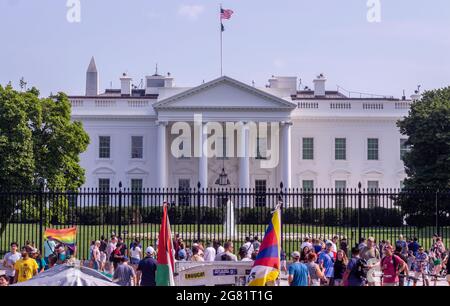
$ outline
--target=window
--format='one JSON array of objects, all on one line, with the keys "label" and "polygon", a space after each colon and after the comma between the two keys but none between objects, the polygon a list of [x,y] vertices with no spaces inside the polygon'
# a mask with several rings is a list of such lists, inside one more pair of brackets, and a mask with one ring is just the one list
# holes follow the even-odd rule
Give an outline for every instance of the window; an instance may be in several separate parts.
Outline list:
[{"label": "window", "polygon": [[100,136],[99,139],[99,158],[110,158],[110,147],[111,141],[110,136]]},{"label": "window", "polygon": [[410,150],[410,146],[406,144],[408,139],[400,139],[400,156],[401,160],[403,160],[406,153],[408,153]]},{"label": "window", "polygon": [[367,143],[368,147],[368,152],[367,150],[368,156],[368,160],[378,160],[379,158],[379,142],[377,138],[369,138]]},{"label": "window", "polygon": [[336,138],[335,141],[335,160],[346,160],[346,138]]},{"label": "window", "polygon": [[346,181],[344,180],[337,180],[335,181],[336,199],[336,207],[337,209],[341,209],[345,207],[346,205],[346,199],[345,195],[346,189]]},{"label": "window", "polygon": [[379,198],[378,194],[379,190],[379,182],[377,181],[368,181],[367,189],[368,197],[368,208],[373,208],[378,206],[379,202]]},{"label": "window", "polygon": [[303,199],[303,207],[306,208],[311,208],[313,207],[313,203],[314,181],[312,180],[303,180],[302,182],[303,194],[304,192]]},{"label": "window", "polygon": [[98,181],[99,201],[99,205],[104,206],[110,205],[109,204],[109,195],[108,195],[110,191],[110,179],[106,178],[100,178]]},{"label": "window", "polygon": [[303,155],[303,159],[306,160],[313,160],[314,158],[314,138],[304,138],[302,139]]},{"label": "window", "polygon": [[179,179],[179,184],[178,182],[179,189],[179,193],[178,202],[180,206],[190,206],[190,180],[188,179]]},{"label": "window", "polygon": [[132,136],[131,139],[131,158],[134,159],[142,159],[143,157],[143,136]]},{"label": "window", "polygon": [[141,179],[131,179],[131,189],[132,197],[131,199],[132,203],[130,203],[134,206],[142,206],[142,200],[143,184],[143,180]]},{"label": "window", "polygon": [[259,138],[258,136],[257,141],[257,155],[256,159],[266,159],[267,157],[267,138]]},{"label": "window", "polygon": [[266,180],[255,180],[255,194],[256,192],[255,199],[255,206],[258,207],[262,207],[266,206],[266,187],[267,183]]}]

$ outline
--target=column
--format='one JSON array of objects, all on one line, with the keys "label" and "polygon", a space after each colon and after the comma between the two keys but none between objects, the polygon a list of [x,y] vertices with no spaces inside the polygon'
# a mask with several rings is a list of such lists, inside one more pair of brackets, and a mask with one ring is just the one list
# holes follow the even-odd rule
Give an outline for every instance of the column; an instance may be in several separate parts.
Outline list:
[{"label": "column", "polygon": [[207,127],[206,123],[202,123],[202,125],[198,127],[197,131],[198,135],[198,152],[200,153],[199,160],[199,181],[201,185],[201,188],[207,188],[208,186],[208,158],[206,153],[204,149],[206,146],[208,134],[207,133]]},{"label": "column", "polygon": [[240,138],[241,140],[240,147],[237,148],[239,153],[238,155],[239,159],[239,188],[250,188],[250,171],[249,148],[249,131],[248,126],[245,122],[242,127],[239,132],[240,132]]},{"label": "column", "polygon": [[156,123],[158,127],[157,136],[157,155],[156,159],[157,167],[157,177],[158,187],[163,188],[168,188],[168,174],[167,163],[168,157],[167,150],[166,129],[168,122],[158,121]]},{"label": "column", "polygon": [[291,170],[292,166],[291,159],[291,130],[292,122],[283,122],[281,130],[282,137],[281,146],[281,165],[282,169],[281,170],[282,176],[281,176],[283,184],[285,188],[292,188],[292,175]]}]

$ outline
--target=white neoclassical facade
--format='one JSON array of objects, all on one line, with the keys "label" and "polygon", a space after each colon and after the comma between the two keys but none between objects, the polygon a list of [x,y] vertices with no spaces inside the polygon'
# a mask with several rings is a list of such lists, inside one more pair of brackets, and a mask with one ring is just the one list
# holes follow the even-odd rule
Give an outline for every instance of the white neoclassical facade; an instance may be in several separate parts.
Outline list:
[{"label": "white neoclassical facade", "polygon": [[326,78],[320,74],[314,81],[314,88],[298,90],[297,77],[272,77],[265,88],[258,88],[224,76],[192,88],[176,87],[172,76],[148,75],[140,88],[132,85],[132,79],[123,74],[120,89],[108,89],[99,94],[97,67],[93,58],[88,69],[85,95],[71,96],[72,118],[82,122],[91,139],[91,143],[81,158],[81,164],[86,170],[86,187],[117,187],[120,181],[124,187],[139,188],[168,187],[197,187],[198,182],[204,187],[216,187],[222,170],[228,175],[228,188],[254,188],[277,187],[283,182],[284,187],[301,188],[355,188],[360,181],[364,188],[399,188],[406,175],[401,157],[408,148],[404,145],[405,137],[399,133],[396,122],[408,113],[411,100],[388,97],[349,94],[325,89]]}]

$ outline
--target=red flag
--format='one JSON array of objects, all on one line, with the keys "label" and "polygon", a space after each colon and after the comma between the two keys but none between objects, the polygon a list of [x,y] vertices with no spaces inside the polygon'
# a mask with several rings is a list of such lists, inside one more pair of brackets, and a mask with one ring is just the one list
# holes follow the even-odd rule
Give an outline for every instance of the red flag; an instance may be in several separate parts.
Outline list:
[{"label": "red flag", "polygon": [[167,208],[167,203],[163,203],[163,213],[160,231],[158,239],[157,269],[156,276],[156,280],[157,286],[174,286],[174,279],[173,275],[175,258],[174,258],[172,237],[168,215]]},{"label": "red flag", "polygon": [[231,18],[231,17],[234,12],[235,11],[233,11],[229,9],[222,9],[221,7],[221,19],[227,19],[227,20]]}]

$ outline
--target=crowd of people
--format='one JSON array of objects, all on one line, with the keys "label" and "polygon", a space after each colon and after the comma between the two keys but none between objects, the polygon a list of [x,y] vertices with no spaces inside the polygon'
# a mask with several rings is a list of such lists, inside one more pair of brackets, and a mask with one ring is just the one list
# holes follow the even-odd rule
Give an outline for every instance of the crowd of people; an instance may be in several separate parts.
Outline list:
[{"label": "crowd of people", "polygon": [[[395,243],[384,240],[378,242],[372,237],[364,238],[349,251],[346,237],[333,236],[332,240],[305,238],[299,247],[299,251],[295,251],[291,254],[292,262],[287,263],[286,253],[281,249],[281,271],[287,278],[290,286],[376,286],[374,279],[370,277],[370,271],[377,267],[381,274],[381,282],[383,286],[404,286],[408,284],[416,285],[420,278],[424,286],[430,285],[430,280],[446,276],[450,286],[449,255],[441,238],[434,235],[431,249],[424,251],[417,238],[405,239],[401,234]],[[120,237],[113,235],[108,239],[102,236],[100,240],[91,242],[89,249],[89,257],[83,260],[82,264],[108,276],[120,286],[156,286],[157,253],[158,241],[152,246],[144,248],[140,240],[136,238],[129,245]],[[20,249],[17,243],[11,243],[11,250],[5,256],[2,263],[7,272],[0,277],[0,286],[26,281],[55,265],[66,263],[74,254],[75,250],[47,239],[44,243],[44,252],[43,256],[31,241]],[[195,241],[189,246],[177,233],[173,239],[174,256],[176,261],[208,262],[219,261],[255,261],[261,245],[258,236],[246,237],[244,242],[237,251],[232,241],[221,242],[217,240],[205,242]]]},{"label": "crowd of people", "polygon": [[292,252],[292,263],[289,268],[283,267],[288,275],[288,282],[292,286],[376,286],[374,271],[378,271],[382,286],[404,286],[409,285],[416,286],[420,278],[424,286],[429,286],[432,278],[436,284],[438,278],[446,277],[450,286],[449,259],[449,253],[446,249],[442,240],[438,235],[434,235],[432,246],[429,250],[425,250],[416,237],[405,239],[401,234],[396,242],[383,240],[378,243],[373,237],[361,238],[360,243],[352,248],[349,255],[346,238],[340,239],[335,235],[332,240],[325,240],[305,238],[298,251]]}]

